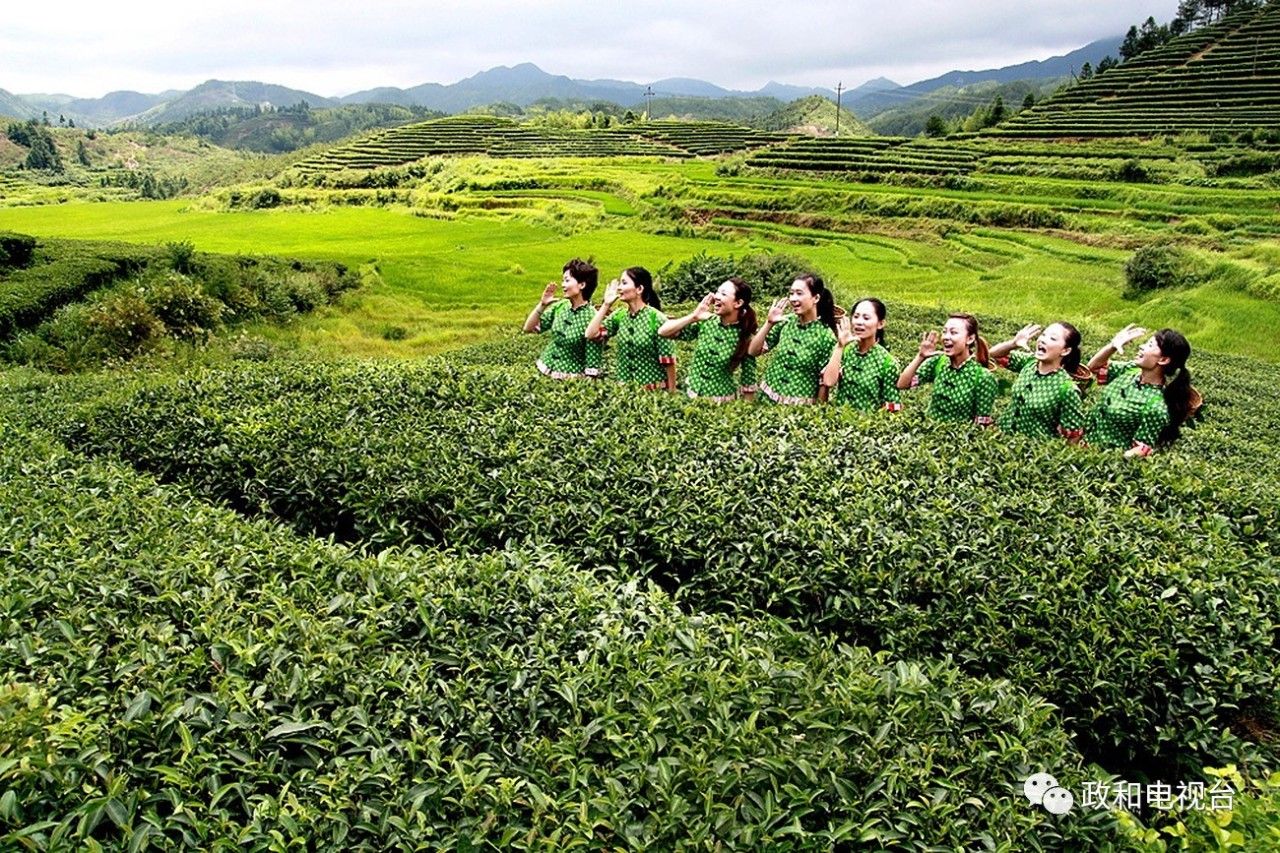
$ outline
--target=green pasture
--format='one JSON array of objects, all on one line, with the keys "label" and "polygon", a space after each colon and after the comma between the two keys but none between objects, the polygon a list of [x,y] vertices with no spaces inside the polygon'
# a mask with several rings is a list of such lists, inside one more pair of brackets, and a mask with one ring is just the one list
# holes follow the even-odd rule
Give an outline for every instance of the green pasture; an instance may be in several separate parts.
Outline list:
[{"label": "green pasture", "polygon": [[[633,263],[657,269],[697,253],[740,254],[750,251],[786,251],[808,257],[832,278],[843,302],[866,292],[913,304],[1040,322],[1060,317],[1074,320],[1096,341],[1109,329],[1129,322],[1183,328],[1197,347],[1275,360],[1266,332],[1280,322],[1280,304],[1253,296],[1231,281],[1216,281],[1135,301],[1123,297],[1123,265],[1130,253],[1042,234],[998,229],[977,229],[902,237],[843,233],[750,222],[723,235],[671,236],[627,227],[636,217],[605,218],[603,226],[570,235],[551,224],[477,211],[450,219],[419,217],[406,208],[342,207],[227,212],[203,209],[183,201],[59,205],[0,210],[0,228],[38,235],[150,242],[190,240],[202,251],[335,259],[355,266],[375,262],[381,279],[335,308],[281,330],[262,329],[266,336],[296,342],[321,355],[412,357],[490,338],[517,325],[567,257],[592,255],[608,277]],[[1275,255],[1261,242],[1247,252],[1269,269]],[[587,193],[609,206],[603,191],[569,190],[568,197]]]}]

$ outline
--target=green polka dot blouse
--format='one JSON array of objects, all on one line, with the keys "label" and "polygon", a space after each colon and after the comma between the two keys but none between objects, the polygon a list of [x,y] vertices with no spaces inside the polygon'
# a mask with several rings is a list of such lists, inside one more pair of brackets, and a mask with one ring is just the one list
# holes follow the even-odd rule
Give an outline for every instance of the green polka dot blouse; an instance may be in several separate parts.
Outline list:
[{"label": "green polka dot blouse", "polygon": [[1163,397],[1163,386],[1146,384],[1141,381],[1141,369],[1135,364],[1117,366],[1110,364],[1099,374],[1099,381],[1105,383],[1101,397],[1090,410],[1086,419],[1084,437],[1087,444],[1100,447],[1126,449],[1137,448],[1142,455],[1149,455],[1155,447],[1160,434],[1169,423],[1170,417]]},{"label": "green polka dot blouse", "polygon": [[604,321],[601,342],[613,342],[615,346],[614,376],[619,382],[638,385],[650,390],[665,387],[667,364],[674,364],[674,341],[659,336],[657,330],[668,319],[659,310],[647,305],[632,315],[628,310],[615,311]]},{"label": "green polka dot blouse", "polygon": [[927,359],[917,371],[913,383],[934,383],[928,411],[929,417],[946,422],[973,422],[983,426],[990,425],[997,385],[995,377],[974,358],[970,358],[958,369],[953,367],[946,355],[938,354]]},{"label": "green polka dot blouse", "polygon": [[544,348],[537,362],[539,372],[556,379],[565,379],[599,375],[603,361],[602,345],[596,341],[588,341],[584,336],[587,327],[594,315],[595,310],[588,301],[574,310],[566,298],[551,304],[540,317],[537,332],[550,335],[550,339]]},{"label": "green polka dot blouse", "polygon": [[709,320],[687,326],[678,335],[679,340],[697,340],[692,362],[686,381],[686,388],[690,396],[710,398],[718,402],[736,399],[741,393],[756,392],[757,370],[756,357],[746,355],[739,365],[739,378],[735,379],[731,361],[738,346],[741,330],[740,324],[725,325],[717,320]]},{"label": "green polka dot blouse", "polygon": [[816,401],[822,372],[837,342],[834,332],[818,319],[801,326],[795,315],[790,315],[772,327],[766,337],[767,350],[771,355],[760,386],[761,393],[768,399],[776,403],[791,404],[808,404]]},{"label": "green polka dot blouse", "polygon": [[1007,367],[1018,374],[1013,384],[1010,403],[1003,410],[998,421],[999,428],[1006,432],[1041,438],[1059,437],[1078,440],[1083,434],[1084,420],[1082,398],[1069,374],[1062,368],[1048,374],[1040,373],[1036,357],[1027,353],[1015,351],[1008,355]]},{"label": "green polka dot blouse", "polygon": [[865,353],[860,352],[856,342],[845,348],[842,356],[840,377],[832,402],[852,406],[861,411],[868,412],[883,408],[892,411],[898,411],[902,408],[896,383],[900,370],[896,361],[884,346],[878,343]]}]

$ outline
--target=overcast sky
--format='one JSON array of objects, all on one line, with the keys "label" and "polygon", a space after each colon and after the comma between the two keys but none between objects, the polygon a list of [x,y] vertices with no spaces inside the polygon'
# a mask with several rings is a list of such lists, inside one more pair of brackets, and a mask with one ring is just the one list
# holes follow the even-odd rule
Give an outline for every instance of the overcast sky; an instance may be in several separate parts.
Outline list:
[{"label": "overcast sky", "polygon": [[772,80],[799,85],[854,87],[880,75],[904,85],[954,69],[979,70],[1063,54],[1099,38],[1118,35],[1150,15],[1165,23],[1176,12],[1177,0],[954,0],[737,0],[721,2],[638,0],[623,4],[559,0],[209,0],[205,3],[77,1],[47,4],[27,1],[9,3],[0,22],[0,87],[16,93],[63,93],[92,98],[120,88],[149,92],[190,88],[210,78],[277,83],[329,97],[379,86],[407,87],[427,82],[451,83],[493,66],[532,62],[550,73],[585,79],[610,78],[646,83],[669,77],[696,77],[730,88],[753,90]]}]

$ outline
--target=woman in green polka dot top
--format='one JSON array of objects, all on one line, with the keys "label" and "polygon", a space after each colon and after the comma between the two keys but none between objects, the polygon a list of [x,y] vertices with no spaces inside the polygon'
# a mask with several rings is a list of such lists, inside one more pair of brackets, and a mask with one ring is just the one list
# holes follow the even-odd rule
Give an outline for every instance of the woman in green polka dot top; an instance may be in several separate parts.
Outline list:
[{"label": "woman in green polka dot top", "polygon": [[[1083,437],[1084,420],[1082,396],[1073,378],[1080,365],[1081,335],[1071,323],[1057,322],[1044,329],[1034,324],[1025,326],[1011,339],[992,346],[989,355],[996,361],[1017,374],[1012,390],[1010,403],[1005,407],[997,422],[1001,431],[1039,438],[1063,437],[1073,445]],[[1030,339],[1038,335],[1034,353],[1028,353]]]},{"label": "woman in green polka dot top", "polygon": [[[658,330],[668,319],[660,310],[660,300],[654,288],[652,275],[644,267],[630,267],[608,285],[602,305],[585,329],[585,339],[603,344],[609,341],[616,341],[615,376],[620,382],[639,386],[646,390],[675,390],[674,341],[658,336]],[[609,314],[619,302],[626,306],[626,311]]]},{"label": "woman in green polka dot top", "polygon": [[948,422],[971,422],[981,426],[990,426],[997,387],[996,379],[987,368],[988,358],[986,343],[978,334],[978,320],[970,314],[951,314],[941,332],[941,352],[938,351],[939,335],[931,330],[923,336],[916,355],[898,377],[897,387],[902,390],[914,387],[922,382],[932,382],[934,386],[928,411],[931,418]]},{"label": "woman in green polka dot top", "polygon": [[[707,294],[693,312],[683,317],[669,320],[660,327],[659,334],[665,338],[697,341],[691,366],[686,381],[687,394],[692,398],[702,398],[724,403],[739,398],[752,399],[756,391],[756,359],[747,352],[751,338],[757,330],[757,319],[751,303],[752,290],[741,278],[734,277],[723,282],[715,292]],[[718,316],[717,323],[703,322]],[[735,379],[734,373],[739,371],[740,377]]]},{"label": "woman in green polka dot top", "polygon": [[[834,298],[820,277],[811,273],[803,273],[793,281],[788,297],[775,302],[768,313],[765,322],[750,341],[749,354],[757,356],[766,351],[772,353],[759,389],[764,399],[774,403],[796,405],[817,403],[821,382],[821,374],[836,344]],[[785,314],[788,305],[793,312],[791,316]]]},{"label": "woman in green polka dot top", "polygon": [[823,374],[823,385],[836,388],[832,403],[852,405],[864,413],[884,409],[893,412],[902,410],[896,381],[900,371],[897,362],[883,345],[887,309],[880,299],[870,297],[859,300],[851,308],[848,315],[840,319],[837,328],[837,341]]},{"label": "woman in green polka dot top", "polygon": [[523,329],[525,333],[550,333],[551,337],[537,361],[537,369],[545,375],[557,380],[599,376],[603,357],[601,345],[584,337],[584,332],[594,313],[589,301],[598,283],[598,270],[589,262],[576,258],[563,265],[561,284],[565,298],[556,300],[557,281],[548,283],[539,302],[527,317]]},{"label": "woman in green polka dot top", "polygon": [[1121,354],[1126,345],[1149,334],[1143,329],[1131,324],[1121,331],[1089,361],[1088,367],[1105,387],[1099,400],[1090,410],[1086,419],[1084,437],[1087,444],[1100,447],[1125,449],[1125,457],[1149,456],[1155,448],[1167,446],[1178,438],[1181,425],[1188,415],[1191,397],[1191,376],[1186,364],[1190,354],[1190,347],[1184,336],[1172,329],[1163,329],[1153,335],[1139,348],[1133,361],[1126,364],[1111,361],[1112,355]]}]

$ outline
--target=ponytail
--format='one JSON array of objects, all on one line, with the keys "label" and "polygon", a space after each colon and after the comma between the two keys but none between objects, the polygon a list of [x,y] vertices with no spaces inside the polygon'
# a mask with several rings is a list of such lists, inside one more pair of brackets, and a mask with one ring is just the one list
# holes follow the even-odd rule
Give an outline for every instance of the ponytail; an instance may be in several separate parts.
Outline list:
[{"label": "ponytail", "polygon": [[750,342],[758,328],[758,319],[751,303],[752,291],[749,285],[741,278],[735,276],[727,280],[734,285],[736,299],[742,302],[738,315],[739,337],[734,353],[729,364],[729,370],[736,370],[747,357]]},{"label": "ponytail", "polygon": [[1163,391],[1164,402],[1168,413],[1168,423],[1157,438],[1158,446],[1166,446],[1176,441],[1180,434],[1181,425],[1189,415],[1191,396],[1191,375],[1186,363],[1191,351],[1189,343],[1179,332],[1166,328],[1156,333],[1155,342],[1162,356],[1168,357],[1170,361],[1164,368],[1165,383]]},{"label": "ponytail", "polygon": [[1069,376],[1075,377],[1080,368],[1081,360],[1081,345],[1082,341],[1081,334],[1075,326],[1066,322],[1058,321],[1058,324],[1065,330],[1064,345],[1070,348],[1071,352],[1062,357],[1062,366]]}]

